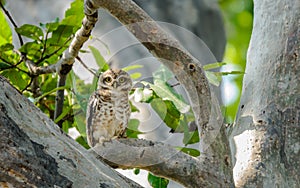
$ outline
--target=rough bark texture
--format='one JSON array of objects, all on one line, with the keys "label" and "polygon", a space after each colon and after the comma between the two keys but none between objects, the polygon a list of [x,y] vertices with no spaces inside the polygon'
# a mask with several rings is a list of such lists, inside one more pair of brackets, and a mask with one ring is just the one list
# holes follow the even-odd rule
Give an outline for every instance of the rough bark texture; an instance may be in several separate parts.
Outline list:
[{"label": "rough bark texture", "polygon": [[[135,139],[123,139],[121,140],[114,140],[114,141],[105,143],[106,146],[98,145],[91,150],[101,157],[101,159],[111,166],[118,168],[126,169],[137,168],[147,170],[158,176],[168,178],[180,183],[186,187],[230,187],[233,181],[222,174],[215,173],[224,171],[230,177],[232,173],[231,170],[230,160],[229,156],[217,156],[214,158],[196,158],[175,149],[174,147],[163,144],[145,140]],[[219,162],[220,159],[224,159],[225,166]],[[217,168],[215,164],[221,164]]]},{"label": "rough bark texture", "polygon": [[95,157],[91,155],[81,146],[66,135],[44,114],[27,99],[19,93],[0,75],[0,171],[0,186],[7,186],[12,185],[15,187],[52,187],[56,186],[63,187],[141,187],[132,181],[128,181],[115,171],[102,163]]},{"label": "rough bark texture", "polygon": [[237,187],[299,187],[300,177],[300,163],[299,159],[300,153],[300,120],[300,79],[299,61],[300,29],[300,2],[292,0],[264,0],[266,1],[256,0],[254,3],[254,26],[248,53],[248,59],[241,102],[237,122],[232,131],[232,151],[235,156],[234,178]]}]

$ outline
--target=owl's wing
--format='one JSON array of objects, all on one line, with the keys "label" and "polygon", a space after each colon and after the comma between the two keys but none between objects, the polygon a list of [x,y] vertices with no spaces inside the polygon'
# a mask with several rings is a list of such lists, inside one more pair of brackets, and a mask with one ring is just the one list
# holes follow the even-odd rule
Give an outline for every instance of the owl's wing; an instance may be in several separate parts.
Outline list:
[{"label": "owl's wing", "polygon": [[92,146],[95,144],[93,139],[92,132],[93,134],[92,128],[93,130],[93,120],[95,112],[96,108],[97,110],[97,105],[98,99],[97,101],[96,94],[94,93],[90,96],[89,101],[87,106],[86,121],[86,130],[88,143],[91,147]]}]

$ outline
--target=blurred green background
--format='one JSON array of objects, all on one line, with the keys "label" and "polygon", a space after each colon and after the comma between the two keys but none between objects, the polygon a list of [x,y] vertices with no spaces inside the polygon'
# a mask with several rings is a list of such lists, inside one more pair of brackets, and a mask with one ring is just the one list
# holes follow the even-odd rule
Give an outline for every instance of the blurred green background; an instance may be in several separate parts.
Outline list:
[{"label": "blurred green background", "polygon": [[[219,4],[221,8],[224,20],[225,28],[226,28],[227,42],[224,60],[228,65],[224,67],[226,71],[231,71],[235,70],[245,72],[247,50],[251,35],[252,30],[253,12],[253,4],[252,0],[219,0]],[[225,96],[232,94],[236,91],[231,91],[232,88],[236,89],[237,94],[234,100],[230,100],[230,97],[225,99],[226,111],[226,119],[228,123],[232,123],[235,118],[239,103],[242,89],[243,75],[229,75],[225,77],[225,82],[227,86],[225,89]],[[236,87],[230,87],[227,84],[232,84],[236,86]]]}]

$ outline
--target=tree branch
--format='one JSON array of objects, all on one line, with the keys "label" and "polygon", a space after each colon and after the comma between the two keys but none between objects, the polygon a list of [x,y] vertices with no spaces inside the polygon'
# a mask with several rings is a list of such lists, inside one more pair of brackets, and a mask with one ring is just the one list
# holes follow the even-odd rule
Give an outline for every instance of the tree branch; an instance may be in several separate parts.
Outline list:
[{"label": "tree branch", "polygon": [[105,142],[104,145],[97,145],[89,151],[102,157],[100,158],[111,166],[115,168],[129,169],[134,168],[138,168],[150,171],[156,175],[177,181],[186,187],[226,187],[223,182],[225,181],[211,171],[211,169],[206,169],[202,167],[203,163],[201,160],[186,154],[178,150],[171,146],[162,144],[162,143],[145,140],[135,139],[122,139],[118,140],[113,140],[110,142]]},{"label": "tree branch", "polygon": [[1,182],[0,186],[6,183],[15,187],[21,187],[25,185],[32,187],[125,187],[129,188],[134,187],[142,187],[134,182],[129,180],[107,166],[88,153],[87,150],[66,135],[43,113],[32,103],[25,97],[20,94],[5,78],[0,75],[0,151],[0,176]]}]

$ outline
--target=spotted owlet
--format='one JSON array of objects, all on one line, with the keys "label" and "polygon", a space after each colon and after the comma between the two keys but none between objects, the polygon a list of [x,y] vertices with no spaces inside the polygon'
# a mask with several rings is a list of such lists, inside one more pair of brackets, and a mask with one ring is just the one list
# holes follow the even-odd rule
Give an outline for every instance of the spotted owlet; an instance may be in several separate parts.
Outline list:
[{"label": "spotted owlet", "polygon": [[97,89],[90,97],[87,109],[86,124],[87,136],[88,144],[92,147],[99,143],[101,144],[105,141],[109,141],[115,138],[124,136],[129,119],[131,111],[128,96],[132,86],[132,81],[128,73],[122,70],[116,69],[109,69],[100,75]]}]

